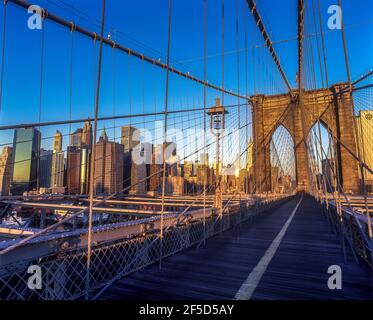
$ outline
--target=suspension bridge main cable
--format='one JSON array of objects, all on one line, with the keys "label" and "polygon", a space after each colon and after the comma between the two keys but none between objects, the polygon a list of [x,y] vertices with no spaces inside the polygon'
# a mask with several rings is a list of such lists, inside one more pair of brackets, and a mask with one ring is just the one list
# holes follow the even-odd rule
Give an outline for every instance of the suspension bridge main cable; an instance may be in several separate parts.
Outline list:
[{"label": "suspension bridge main cable", "polygon": [[[76,24],[75,25],[75,31],[79,33],[92,39],[94,39],[104,42],[102,43],[111,47],[115,46],[115,48],[125,53],[138,59],[142,60],[160,68],[165,69],[172,73],[203,85],[204,84],[208,87],[218,91],[223,92],[229,95],[237,97],[238,94],[230,90],[225,89],[212,84],[207,81],[205,81],[191,75],[190,72],[184,72],[162,62],[158,60],[149,57],[136,51],[126,47],[108,38],[102,37],[96,33],[91,31]],[[72,22],[64,19],[44,9],[43,10],[46,19],[50,20],[60,25],[70,29]],[[19,0],[6,0],[9,2],[14,4],[27,10],[31,6],[27,1]],[[244,96],[240,96],[243,100],[248,98]]]},{"label": "suspension bridge main cable", "polygon": [[291,97],[293,98],[293,94],[291,86],[288,80],[282,67],[275,51],[271,40],[270,39],[265,27],[263,23],[263,21],[257,9],[257,6],[254,0],[246,0],[250,10],[253,15],[260,32],[264,40],[266,45],[269,50],[272,57],[281,75],[281,76],[285,83]]}]

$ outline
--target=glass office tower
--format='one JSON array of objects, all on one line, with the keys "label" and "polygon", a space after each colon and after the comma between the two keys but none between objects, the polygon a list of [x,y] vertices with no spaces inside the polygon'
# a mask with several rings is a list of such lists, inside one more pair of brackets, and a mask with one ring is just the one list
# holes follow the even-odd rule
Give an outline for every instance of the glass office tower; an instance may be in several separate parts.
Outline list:
[{"label": "glass office tower", "polygon": [[13,144],[13,164],[14,162],[11,189],[12,195],[20,195],[25,191],[33,190],[37,188],[38,167],[39,155],[39,150],[41,135],[40,131],[34,128],[20,128],[15,130]]}]

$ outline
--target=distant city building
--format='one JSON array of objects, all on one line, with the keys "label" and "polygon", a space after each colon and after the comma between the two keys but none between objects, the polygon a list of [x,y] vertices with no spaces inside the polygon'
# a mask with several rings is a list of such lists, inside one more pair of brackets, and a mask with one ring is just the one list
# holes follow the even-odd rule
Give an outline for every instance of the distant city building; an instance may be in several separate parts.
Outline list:
[{"label": "distant city building", "polygon": [[[136,162],[132,161],[131,166],[131,187],[132,185],[130,192],[132,194],[145,194],[146,192],[146,186],[147,168],[146,163],[142,163],[138,164]],[[132,151],[133,152],[138,152],[143,153],[145,149],[143,144],[137,144]]]},{"label": "distant city building", "polygon": [[167,178],[166,176],[165,192],[166,194],[183,195],[184,193],[184,178],[180,176],[168,176]]},{"label": "distant city building", "polygon": [[13,149],[10,147],[4,147],[0,156],[0,196],[5,196],[10,194],[10,186],[12,171],[12,165]]},{"label": "distant city building", "polygon": [[83,130],[82,128],[78,128],[78,129],[74,131],[74,132],[70,134],[70,147],[79,147],[79,149],[82,145],[82,140]]},{"label": "distant city building", "polygon": [[[359,116],[357,118],[358,143],[359,143],[363,161],[368,167],[373,168],[373,110],[365,110],[360,112]],[[365,170],[364,175],[365,180],[367,187],[368,192],[373,193],[373,174]]]},{"label": "distant city building", "polygon": [[161,159],[161,147],[160,145],[153,147],[152,160],[152,164],[151,162],[150,166],[149,177],[150,175],[149,181],[150,179],[149,187],[149,191],[156,191],[160,192],[161,190],[161,179],[162,175],[161,170],[162,170],[162,166],[163,165],[159,164],[159,159]]},{"label": "distant city building", "polygon": [[[177,144],[174,142],[167,142],[163,143],[165,159],[167,163],[175,163],[177,160]],[[163,158],[163,153],[161,158],[162,160]]]},{"label": "distant city building", "polygon": [[193,176],[193,162],[191,161],[184,161],[184,178],[188,179],[189,177]]},{"label": "distant city building", "polygon": [[236,176],[232,174],[225,174],[227,175],[222,175],[222,189],[223,193],[227,192],[230,193],[234,192],[237,190],[238,184],[238,180]]},{"label": "distant city building", "polygon": [[134,127],[128,125],[121,127],[121,143],[124,147],[124,152],[131,152],[135,146],[136,147],[138,145],[139,141],[134,141],[133,139],[133,135],[134,133],[137,129]]},{"label": "distant city building", "polygon": [[82,152],[80,148],[75,146],[68,146],[67,151],[67,167],[66,171],[67,189],[68,194],[81,194],[80,180],[81,164],[82,156]]},{"label": "distant city building", "polygon": [[79,128],[73,132],[70,136],[70,146],[73,147],[82,147],[84,146],[90,149],[92,144],[92,127],[90,122],[85,122],[83,128]]},{"label": "distant city building", "polygon": [[21,195],[24,191],[28,191],[37,188],[38,170],[39,150],[41,135],[40,131],[34,128],[19,128],[14,131],[13,150],[13,171],[11,185],[11,195]]},{"label": "distant city building", "polygon": [[66,167],[67,192],[70,194],[87,194],[89,190],[89,168],[90,150],[86,147],[69,146],[67,149],[67,169]]},{"label": "distant city building", "polygon": [[203,187],[206,185],[207,190],[208,189],[211,181],[211,171],[208,165],[208,159],[207,155],[205,155],[201,154],[201,162],[198,162],[196,166],[197,170],[197,191],[203,191]]},{"label": "distant city building", "polygon": [[248,179],[249,177],[247,169],[241,169],[239,172],[239,179],[238,177],[239,184],[238,182],[239,186],[238,187],[240,192],[248,193]]},{"label": "distant city building", "polygon": [[91,122],[87,122],[89,121],[85,122],[82,131],[82,135],[81,139],[82,145],[87,147],[89,148],[91,147],[93,138],[92,133],[92,127]]},{"label": "distant city building", "polygon": [[52,165],[53,151],[51,150],[47,150],[41,149],[40,152],[39,173],[39,188],[41,187],[46,188],[50,188],[51,186],[51,179]]},{"label": "distant city building", "polygon": [[323,159],[321,163],[322,167],[322,173],[324,180],[325,178],[326,188],[327,192],[333,192],[334,190],[334,183],[332,167],[332,160],[327,158],[328,159]]},{"label": "distant city building", "polygon": [[57,130],[54,136],[53,145],[53,151],[57,151],[58,152],[62,151],[62,133],[58,130]]},{"label": "distant city building", "polygon": [[90,162],[92,142],[92,128],[90,122],[85,122],[83,128],[78,128],[75,132],[70,135],[70,145],[67,149],[66,178],[67,192],[71,194],[87,194],[89,191],[89,180]]},{"label": "distant city building", "polygon": [[201,161],[200,161],[202,165],[210,166],[209,165],[209,157],[208,153],[201,153],[200,157]]},{"label": "distant city building", "polygon": [[110,142],[104,129],[95,148],[95,159],[94,163],[95,167],[94,174],[94,193],[99,195],[102,194],[111,194],[120,192],[123,188],[123,145],[115,142]]},{"label": "distant city building", "polygon": [[138,143],[138,141],[133,142],[133,135],[137,128],[127,125],[121,128],[121,143],[123,146],[123,183],[122,187],[127,189],[123,192],[128,194],[130,191],[129,189],[131,185],[132,179],[132,153],[133,149]]},{"label": "distant city building", "polygon": [[53,150],[52,160],[51,181],[51,187],[54,188],[60,188],[64,187],[64,168],[65,166],[64,153],[62,150],[62,135],[60,131],[57,131],[54,137]]},{"label": "distant city building", "polygon": [[[172,162],[172,164],[168,164],[166,165],[167,171],[167,176],[178,176],[178,164],[176,160],[171,160]],[[171,156],[172,158],[175,156]]]},{"label": "distant city building", "polygon": [[128,193],[129,191],[128,187],[129,188],[131,184],[131,167],[132,165],[131,152],[124,152],[123,155],[123,189],[127,188],[124,192],[124,193]]}]

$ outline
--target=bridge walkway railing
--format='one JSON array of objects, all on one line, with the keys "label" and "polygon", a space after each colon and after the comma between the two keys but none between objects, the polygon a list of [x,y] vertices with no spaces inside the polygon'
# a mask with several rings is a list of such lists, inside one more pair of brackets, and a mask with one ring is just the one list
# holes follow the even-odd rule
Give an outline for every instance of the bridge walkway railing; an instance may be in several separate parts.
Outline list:
[{"label": "bridge walkway railing", "polygon": [[324,203],[321,204],[323,212],[329,224],[336,234],[340,234],[342,241],[346,241],[351,248],[357,263],[363,262],[369,265],[373,269],[373,240],[367,237],[368,222],[367,218],[351,208],[341,207],[340,214],[337,205],[333,202],[329,202],[328,204]]},{"label": "bridge walkway railing", "polygon": [[[218,214],[215,209],[206,209],[207,213],[203,219],[197,215],[186,216],[183,221],[175,220],[164,229],[163,238],[159,238],[159,228],[155,228],[149,223],[143,228],[141,233],[127,237],[95,243],[93,247],[89,274],[87,268],[87,252],[86,247],[78,247],[73,249],[59,250],[54,253],[31,259],[26,259],[6,264],[0,264],[0,299],[9,300],[18,299],[22,300],[37,299],[62,299],[67,300],[87,297],[94,298],[95,294],[116,280],[194,245],[199,245],[205,240],[228,229],[232,228],[260,213],[291,199],[292,195],[273,197],[245,203],[240,205],[234,204],[227,206],[222,215]],[[29,288],[30,275],[27,270],[31,264],[39,267],[41,272],[41,288],[33,290]]]}]

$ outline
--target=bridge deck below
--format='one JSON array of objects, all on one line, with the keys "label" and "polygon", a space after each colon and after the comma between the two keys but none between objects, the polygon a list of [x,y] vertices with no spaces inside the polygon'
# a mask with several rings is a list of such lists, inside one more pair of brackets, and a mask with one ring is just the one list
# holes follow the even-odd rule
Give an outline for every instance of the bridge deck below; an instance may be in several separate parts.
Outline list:
[{"label": "bridge deck below", "polygon": [[[252,222],[247,222],[236,228],[208,240],[205,246],[198,249],[192,248],[164,260],[161,272],[157,264],[135,273],[115,283],[103,293],[101,299],[147,299],[151,300],[202,299],[233,299],[240,288],[257,265],[289,218],[300,198],[300,196],[280,206],[256,216]],[[277,249],[259,281],[251,297],[253,299],[373,299],[373,278],[371,270],[364,265],[357,265],[346,243],[346,260],[345,260],[340,238],[329,230],[326,222],[313,199],[304,197]],[[330,276],[327,272],[329,265],[339,265],[342,269],[342,290],[328,290],[327,281]]]}]

